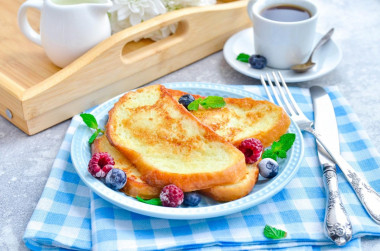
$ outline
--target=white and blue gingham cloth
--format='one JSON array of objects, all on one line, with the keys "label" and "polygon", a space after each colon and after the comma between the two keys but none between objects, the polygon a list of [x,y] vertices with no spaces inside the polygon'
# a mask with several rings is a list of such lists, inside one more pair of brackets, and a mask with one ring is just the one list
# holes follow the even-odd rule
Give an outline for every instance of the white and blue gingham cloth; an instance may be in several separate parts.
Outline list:
[{"label": "white and blue gingham cloth", "polygon": [[[73,134],[81,120],[77,115],[72,121],[52,168],[48,181],[24,234],[24,240],[27,247],[34,250],[64,250],[68,249],[85,250],[181,249],[183,248],[209,250],[272,249],[282,248],[290,250],[325,250],[333,247],[323,232],[326,197],[322,180],[322,172],[317,158],[315,139],[307,133],[303,133],[305,144],[305,155],[297,174],[284,189],[272,198],[259,205],[244,211],[227,216],[200,220],[168,220],[149,217],[127,211],[109,203],[90,191],[80,179],[72,164],[70,156],[70,147]],[[380,192],[380,157],[346,100],[335,87],[326,88],[333,102],[339,128],[341,151],[342,155],[356,170],[361,171],[376,191]],[[360,236],[370,235],[380,236],[380,226],[374,223],[366,213],[343,174],[338,170],[339,187],[342,199],[353,226],[353,240],[345,246],[346,250],[360,250]],[[290,88],[297,102],[308,118],[313,119],[312,105],[308,89],[298,88]],[[287,238],[279,240],[266,239],[263,235],[263,229],[266,224],[286,230],[288,234]],[[260,95],[265,96],[263,88],[258,86],[235,86]]]}]

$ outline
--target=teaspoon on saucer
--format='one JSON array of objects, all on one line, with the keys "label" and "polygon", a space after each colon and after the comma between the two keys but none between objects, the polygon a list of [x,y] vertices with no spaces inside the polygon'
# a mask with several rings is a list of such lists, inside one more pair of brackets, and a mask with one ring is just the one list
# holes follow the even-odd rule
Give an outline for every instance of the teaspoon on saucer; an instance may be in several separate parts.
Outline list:
[{"label": "teaspoon on saucer", "polygon": [[313,50],[307,62],[302,64],[293,65],[291,68],[294,72],[301,73],[305,72],[314,66],[315,64],[316,63],[312,62],[312,59],[314,52],[329,40],[334,32],[334,28],[332,28],[324,35],[316,45]]}]

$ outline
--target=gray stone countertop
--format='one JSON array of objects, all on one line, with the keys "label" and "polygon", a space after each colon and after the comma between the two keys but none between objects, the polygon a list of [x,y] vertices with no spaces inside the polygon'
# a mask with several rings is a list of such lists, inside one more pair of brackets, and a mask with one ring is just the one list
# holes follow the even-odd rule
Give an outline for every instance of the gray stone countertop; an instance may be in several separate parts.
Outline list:
[{"label": "gray stone countertop", "polygon": [[[328,86],[337,85],[344,96],[350,103],[376,147],[380,152],[380,97],[380,13],[380,1],[372,0],[357,1],[353,0],[323,0],[317,2],[322,10],[317,30],[322,33],[335,26],[334,40],[341,47],[343,54],[343,60],[335,70],[323,77],[307,82],[291,84],[291,86],[308,87],[315,85]],[[22,240],[23,233],[42,192],[50,171],[51,167],[70,122],[66,121],[33,136],[28,136],[2,117],[0,117],[0,183],[2,187],[0,199],[0,214],[3,218],[0,222],[0,250],[25,250],[26,248]],[[183,81],[196,81],[229,84],[241,84],[260,85],[259,81],[236,72],[224,60],[222,52],[218,52],[186,67],[154,81],[154,83],[163,83]],[[380,238],[363,237],[362,247],[366,250],[380,250]]]}]

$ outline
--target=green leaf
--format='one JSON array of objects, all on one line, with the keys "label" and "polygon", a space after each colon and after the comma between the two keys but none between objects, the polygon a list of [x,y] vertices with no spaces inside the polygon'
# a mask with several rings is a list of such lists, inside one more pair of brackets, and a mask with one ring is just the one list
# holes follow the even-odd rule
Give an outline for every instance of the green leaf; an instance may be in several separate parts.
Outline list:
[{"label": "green leaf", "polygon": [[200,102],[200,105],[207,109],[210,108],[220,108],[225,106],[226,104],[226,103],[223,98],[224,97],[214,96],[208,96]]},{"label": "green leaf", "polygon": [[285,231],[272,227],[268,225],[266,225],[264,229],[264,236],[270,239],[281,239],[286,237],[287,235],[287,233]]},{"label": "green leaf", "polygon": [[272,160],[277,160],[277,155],[270,149],[268,149],[264,151],[262,155],[262,159],[269,158],[274,159]]},{"label": "green leaf", "polygon": [[280,144],[278,140],[277,142],[273,142],[271,148],[273,152],[279,152],[281,149],[281,142]]},{"label": "green leaf", "polygon": [[296,136],[294,133],[289,133],[285,134],[280,137],[280,141],[282,145],[282,150],[286,152],[287,151],[291,148],[295,140]]},{"label": "green leaf", "polygon": [[[287,156],[287,152],[292,146],[295,140],[296,135],[293,133],[288,133],[281,136],[279,141],[273,143],[270,149],[265,150],[263,154],[262,158],[271,158],[275,160],[276,160],[277,157],[282,158],[286,158]],[[269,151],[270,150],[270,152],[266,152]]]},{"label": "green leaf", "polygon": [[244,53],[240,53],[237,57],[236,60],[247,63],[249,62],[249,59],[250,55]]},{"label": "green leaf", "polygon": [[92,144],[97,137],[100,131],[100,129],[99,129],[95,131],[92,135],[89,140],[89,144]]},{"label": "green leaf", "polygon": [[140,198],[142,197],[136,196],[136,199],[141,202],[148,204],[161,206],[162,204],[161,200],[159,199],[161,198],[155,198],[147,200]]},{"label": "green leaf", "polygon": [[287,155],[286,151],[281,150],[277,152],[278,157],[281,158],[286,158],[287,156]]},{"label": "green leaf", "polygon": [[188,105],[188,110],[194,111],[192,110],[198,110],[200,102],[202,101],[202,98],[199,98],[195,100]]},{"label": "green leaf", "polygon": [[81,116],[83,121],[89,128],[96,129],[98,128],[98,124],[96,118],[91,114],[86,113],[83,113],[79,115]]}]

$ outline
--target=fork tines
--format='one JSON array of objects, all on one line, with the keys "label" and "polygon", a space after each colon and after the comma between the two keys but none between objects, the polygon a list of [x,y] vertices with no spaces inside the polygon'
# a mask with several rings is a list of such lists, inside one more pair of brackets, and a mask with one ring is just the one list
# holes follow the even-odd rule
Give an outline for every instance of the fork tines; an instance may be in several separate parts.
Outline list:
[{"label": "fork tines", "polygon": [[[266,83],[263,73],[261,76],[261,82],[270,101],[274,103],[271,93],[268,88],[267,84],[268,83],[278,105],[284,108],[286,112],[290,115],[299,115],[301,112],[299,108],[291,94],[281,73],[282,72],[277,72],[276,76],[276,72],[272,72],[272,73],[276,88],[274,86],[268,73],[266,73],[267,80],[267,83]],[[278,80],[278,76],[280,78],[281,82]]]}]

